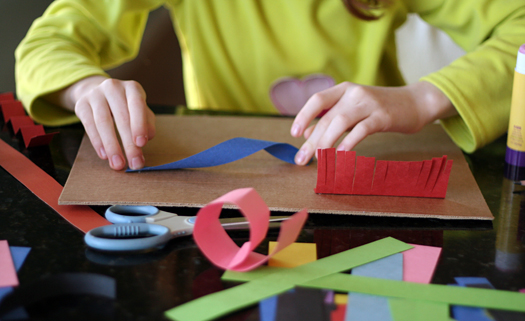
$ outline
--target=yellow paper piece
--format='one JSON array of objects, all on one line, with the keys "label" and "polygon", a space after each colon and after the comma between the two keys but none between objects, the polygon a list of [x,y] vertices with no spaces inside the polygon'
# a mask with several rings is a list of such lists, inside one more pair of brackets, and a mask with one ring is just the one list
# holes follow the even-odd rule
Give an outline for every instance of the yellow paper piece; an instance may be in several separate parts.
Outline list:
[{"label": "yellow paper piece", "polygon": [[[318,260],[317,259],[316,243],[299,243],[295,242],[297,243],[293,243],[276,254],[268,260],[268,266],[279,267],[285,267],[290,268],[299,266],[308,263]],[[270,241],[268,250],[270,254],[276,246],[277,242]]]},{"label": "yellow paper piece", "polygon": [[346,305],[348,302],[348,296],[349,295],[345,294],[336,293],[334,296],[334,303],[337,305]]}]

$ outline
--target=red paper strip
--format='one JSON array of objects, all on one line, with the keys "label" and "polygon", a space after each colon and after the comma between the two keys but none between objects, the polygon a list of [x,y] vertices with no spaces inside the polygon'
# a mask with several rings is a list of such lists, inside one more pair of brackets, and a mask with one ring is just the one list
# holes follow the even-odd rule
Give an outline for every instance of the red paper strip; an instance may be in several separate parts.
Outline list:
[{"label": "red paper strip", "polygon": [[[299,211],[282,223],[276,245],[272,252],[267,256],[254,251],[265,238],[268,231],[270,212],[264,201],[253,188],[242,188],[230,192],[211,202],[199,210],[194,227],[193,235],[196,243],[204,255],[213,263],[220,268],[238,271],[247,271],[255,268],[263,264],[271,257],[289,245],[295,242],[308,216],[306,209]],[[250,239],[240,247],[231,239],[218,220],[224,203],[236,205],[249,223],[250,231]]]},{"label": "red paper strip", "polygon": [[46,134],[43,125],[34,125],[30,126],[26,126],[21,128],[22,135],[24,143],[27,148],[49,144],[52,138],[56,133],[52,133]]},{"label": "red paper strip", "polygon": [[355,176],[353,187],[353,191],[352,194],[363,195],[369,195],[371,191],[372,186],[374,169],[375,163],[375,158],[371,157],[357,156]]},{"label": "red paper strip", "polygon": [[0,104],[5,101],[11,101],[15,100],[14,96],[12,92],[7,92],[5,93],[1,93],[0,96]]},{"label": "red paper strip", "polygon": [[25,111],[21,102],[19,101],[13,100],[15,101],[5,101],[1,102],[0,107],[2,111],[3,118],[5,123],[9,122],[10,118],[14,116],[24,116],[26,115]]},{"label": "red paper strip", "polygon": [[326,173],[325,184],[326,193],[333,193],[335,188],[335,160],[336,162],[335,148],[330,148],[326,149]]},{"label": "red paper strip", "polygon": [[[337,152],[336,160],[334,148],[318,150],[318,155],[322,155],[319,159],[316,193],[325,193],[355,195],[405,196],[416,197],[445,198],[453,161],[447,160],[447,156],[430,160],[409,162],[405,161],[375,161],[374,157],[358,156],[356,161],[355,152]],[[336,184],[330,183],[334,180]],[[354,160],[356,165],[354,170]],[[325,186],[321,185],[325,182]]]},{"label": "red paper strip", "polygon": [[385,191],[385,185],[386,175],[388,167],[389,162],[381,160],[378,160],[376,163],[375,173],[374,176],[372,190],[371,194],[374,195],[384,195]]},{"label": "red paper strip", "polygon": [[344,180],[346,182],[346,186],[344,186],[342,190],[341,190],[343,194],[348,194],[352,193],[355,173],[356,152],[354,151],[346,151],[345,154],[345,171],[343,175],[345,177]]},{"label": "red paper strip", "polygon": [[323,149],[322,150],[318,150],[318,165],[317,169],[318,169],[317,183],[315,191],[317,193],[326,193],[326,163],[327,165],[326,158],[326,151],[327,150]]},{"label": "red paper strip", "polygon": [[18,133],[22,127],[30,126],[34,126],[34,124],[32,120],[29,116],[26,115],[22,116],[11,116],[10,121],[14,134],[18,134]]},{"label": "red paper strip", "polygon": [[87,206],[77,205],[59,205],[58,200],[63,188],[63,187],[44,171],[19,152],[0,139],[0,165],[8,172],[18,180],[65,219],[80,230],[86,232],[96,227],[112,224],[111,223]]},{"label": "red paper strip", "polygon": [[[51,140],[56,133],[50,133],[46,134],[42,125],[35,125],[29,116],[27,116],[21,102],[17,100],[7,101],[2,101],[0,96],[0,107],[5,124],[10,122],[14,132],[16,134],[21,131],[23,140],[26,147],[27,148],[49,144]],[[10,95],[5,95],[6,99],[9,99]]]},{"label": "red paper strip", "polygon": [[343,191],[348,184],[345,173],[346,173],[346,161],[345,156],[346,152],[344,151],[337,151],[336,166],[338,172],[335,175],[335,183],[334,192],[337,191]]}]

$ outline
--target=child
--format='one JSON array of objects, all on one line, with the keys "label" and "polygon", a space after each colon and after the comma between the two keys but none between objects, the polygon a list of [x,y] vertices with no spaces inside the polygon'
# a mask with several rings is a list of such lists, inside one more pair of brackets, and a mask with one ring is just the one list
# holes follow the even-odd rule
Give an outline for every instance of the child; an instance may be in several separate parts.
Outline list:
[{"label": "child", "polygon": [[[58,0],[53,2],[44,15],[36,20],[16,52],[17,94],[35,120],[46,125],[61,125],[81,120],[94,148],[102,159],[108,159],[111,168],[118,170],[125,168],[127,159],[130,168],[139,169],[145,165],[141,149],[155,134],[153,114],[146,104],[146,95],[139,83],[108,78],[104,70],[132,59],[137,53],[148,12],[162,5],[170,9],[182,51],[186,97],[189,108],[278,114],[278,104],[268,92],[272,92],[285,76],[306,79],[318,75],[337,84],[313,95],[298,113],[291,128],[293,137],[304,135],[306,141],[296,156],[296,164],[305,165],[318,148],[330,147],[348,131],[337,148],[348,151],[371,133],[386,131],[413,133],[439,118],[450,136],[464,151],[471,152],[502,135],[507,130],[514,65],[518,48],[525,39],[525,3],[521,0],[369,0],[228,0],[116,0],[103,2],[91,0]],[[394,31],[405,21],[408,12],[418,13],[424,20],[448,33],[467,53],[445,68],[424,77],[417,83],[405,85],[397,65]],[[315,117],[326,111],[315,126],[310,126]],[[115,127],[122,140],[123,152],[118,142]]]}]

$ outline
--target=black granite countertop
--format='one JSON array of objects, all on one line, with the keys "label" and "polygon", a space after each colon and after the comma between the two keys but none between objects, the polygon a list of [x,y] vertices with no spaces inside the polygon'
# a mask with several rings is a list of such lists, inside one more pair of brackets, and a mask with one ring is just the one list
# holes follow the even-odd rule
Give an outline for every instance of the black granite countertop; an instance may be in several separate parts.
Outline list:
[{"label": "black granite countertop", "polygon": [[[107,254],[90,250],[85,246],[82,233],[64,220],[30,191],[4,170],[0,168],[0,240],[8,240],[10,245],[31,247],[31,251],[18,275],[21,286],[33,283],[44,278],[66,272],[91,272],[116,278],[117,298],[112,300],[90,296],[62,298],[33,304],[25,307],[32,320],[164,320],[164,311],[195,298],[234,285],[220,281],[222,271],[214,267],[204,258],[191,238],[183,238],[171,241],[161,250],[136,254]],[[443,247],[442,254],[432,282],[438,284],[454,283],[454,277],[461,276],[486,277],[497,289],[516,290],[525,288],[525,215],[522,210],[525,188],[503,177],[505,149],[505,136],[497,141],[466,157],[476,180],[495,219],[487,221],[361,217],[357,216],[311,215],[298,241],[317,243],[318,257],[323,257],[388,236],[392,236],[405,242]],[[83,134],[80,124],[45,130],[59,132],[48,146],[25,149],[20,139],[12,134],[6,126],[2,126],[0,138],[21,152],[63,185],[67,178]],[[256,307],[228,316],[226,320],[257,320]],[[248,239],[248,232],[231,232],[235,241],[241,243]],[[168,209],[184,215],[195,215],[197,209],[186,208]],[[101,215],[106,207],[93,207]],[[275,240],[277,234],[271,233],[267,238]],[[257,250],[262,252],[266,250],[263,246]]]}]

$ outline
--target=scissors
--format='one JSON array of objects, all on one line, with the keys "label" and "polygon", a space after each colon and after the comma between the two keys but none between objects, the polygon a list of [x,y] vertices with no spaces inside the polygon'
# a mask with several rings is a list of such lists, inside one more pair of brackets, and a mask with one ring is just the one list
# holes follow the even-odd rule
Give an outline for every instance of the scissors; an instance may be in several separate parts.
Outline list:
[{"label": "scissors", "polygon": [[[92,229],[86,234],[84,239],[86,244],[90,247],[95,249],[107,251],[134,251],[143,250],[161,247],[173,238],[191,235],[195,224],[196,216],[180,216],[176,214],[160,210],[153,206],[114,205],[108,208],[105,213],[106,219],[115,224],[100,227]],[[249,229],[249,224],[243,216],[238,218],[230,218],[220,219],[221,225],[228,230],[242,230]],[[289,218],[288,216],[275,216],[270,218],[270,227],[278,227],[280,222]]]}]

